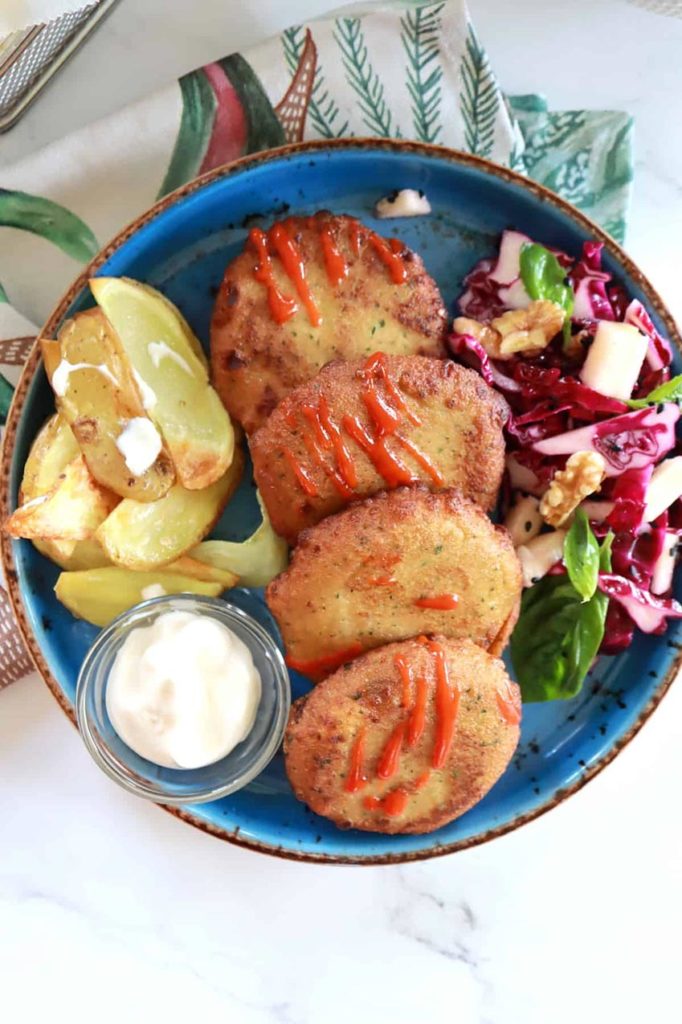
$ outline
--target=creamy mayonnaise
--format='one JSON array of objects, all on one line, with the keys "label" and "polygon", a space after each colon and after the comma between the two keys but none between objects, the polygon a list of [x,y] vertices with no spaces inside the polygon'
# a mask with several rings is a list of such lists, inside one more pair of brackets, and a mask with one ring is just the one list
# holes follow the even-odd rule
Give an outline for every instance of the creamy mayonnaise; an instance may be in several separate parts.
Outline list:
[{"label": "creamy mayonnaise", "polygon": [[426,215],[431,212],[431,206],[423,191],[408,188],[394,191],[377,202],[375,209],[376,216],[381,219],[413,217]]},{"label": "creamy mayonnaise", "polygon": [[253,727],[261,694],[261,680],[248,648],[232,631],[215,619],[192,612],[172,611],[161,614],[150,626],[135,628],[126,639],[116,657],[107,685],[106,708],[113,727],[124,742],[142,757],[165,767],[191,769],[208,765],[224,757],[247,736]]},{"label": "creamy mayonnaise", "polygon": [[97,371],[105,377],[116,387],[118,382],[109,368],[104,364],[91,364],[86,362],[76,363],[70,363],[67,359],[62,359],[56,368],[52,377],[51,384],[54,391],[57,396],[62,397],[66,394],[69,378],[71,374],[79,370],[90,369]]},{"label": "creamy mayonnaise", "polygon": [[147,411],[153,410],[157,403],[157,397],[154,391],[145,381],[137,371],[133,367],[133,376],[140,392],[143,408]]},{"label": "creamy mayonnaise", "polygon": [[124,429],[116,440],[116,446],[123,456],[127,467],[133,475],[138,476],[142,475],[152,466],[162,449],[162,441],[159,433],[152,422],[145,417],[134,417],[128,421]]}]

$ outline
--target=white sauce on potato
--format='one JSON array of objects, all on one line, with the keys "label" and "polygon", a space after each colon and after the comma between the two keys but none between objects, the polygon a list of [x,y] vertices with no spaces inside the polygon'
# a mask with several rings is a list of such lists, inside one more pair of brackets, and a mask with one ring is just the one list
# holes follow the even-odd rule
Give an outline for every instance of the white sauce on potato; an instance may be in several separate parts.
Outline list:
[{"label": "white sauce on potato", "polygon": [[39,505],[43,503],[47,500],[50,495],[46,493],[30,500],[22,504],[20,507],[24,509]]},{"label": "white sauce on potato", "polygon": [[140,393],[142,404],[145,411],[150,411],[157,405],[157,397],[154,391],[144,380],[137,371],[133,367],[133,375]]},{"label": "white sauce on potato", "polygon": [[114,386],[118,386],[118,382],[109,368],[103,364],[77,363],[72,364],[67,359],[62,359],[53,374],[51,383],[53,390],[58,397],[63,397],[66,393],[70,375],[74,372],[85,369],[91,369],[100,373],[110,381]]},{"label": "white sauce on potato", "polygon": [[164,341],[148,342],[147,348],[150,358],[155,368],[158,368],[162,359],[167,358],[172,360],[189,375],[193,375],[192,369],[185,359],[179,353],[174,350]]},{"label": "white sauce on potato", "polygon": [[408,188],[393,192],[378,201],[375,208],[376,216],[381,219],[411,217],[426,215],[431,213],[431,206],[423,191]]},{"label": "white sauce on potato", "polygon": [[147,600],[159,597],[166,596],[167,592],[161,584],[157,583],[153,583],[141,589],[141,596],[143,600]]},{"label": "white sauce on potato", "polygon": [[162,441],[159,433],[149,419],[145,417],[135,417],[128,422],[116,441],[116,446],[123,456],[127,467],[134,476],[139,476],[143,474],[152,466],[162,449]]}]

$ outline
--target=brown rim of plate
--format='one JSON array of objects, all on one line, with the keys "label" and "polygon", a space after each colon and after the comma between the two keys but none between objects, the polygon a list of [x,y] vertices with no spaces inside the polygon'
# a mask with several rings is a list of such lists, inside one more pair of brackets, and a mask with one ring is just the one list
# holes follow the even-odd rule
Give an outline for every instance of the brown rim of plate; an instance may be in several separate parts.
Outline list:
[{"label": "brown rim of plate", "polygon": [[[445,147],[406,141],[353,138],[296,143],[246,156],[201,175],[165,196],[121,231],[95,256],[71,285],[50,315],[39,336],[51,336],[78,295],[87,285],[89,278],[116,250],[139,230],[179,201],[217,180],[300,152],[313,154],[339,150],[374,149],[432,157],[474,169],[520,187],[565,214],[591,237],[598,239],[644,292],[648,302],[663,322],[671,340],[682,354],[682,340],[672,316],[654,287],[614,239],[582,212],[547,188],[489,160]],[[241,836],[239,827],[231,831],[212,825],[179,808],[160,805],[165,811],[207,833],[244,848],[294,861],[329,864],[383,865],[430,859],[474,847],[503,835],[541,816],[578,791],[607,766],[634,737],[654,711],[670,687],[682,663],[680,650],[650,700],[629,730],[615,742],[609,751],[569,786],[556,791],[550,800],[505,824],[475,836],[423,850],[374,856],[345,856],[297,852]],[[0,530],[0,554],[12,608],[28,651],[38,671],[65,713],[75,726],[75,715],[45,659],[34,636],[19,589],[11,539]],[[7,418],[0,464],[0,516],[4,519],[9,512],[9,482],[11,454],[27,391],[40,362],[37,340],[31,350],[16,388]]]}]

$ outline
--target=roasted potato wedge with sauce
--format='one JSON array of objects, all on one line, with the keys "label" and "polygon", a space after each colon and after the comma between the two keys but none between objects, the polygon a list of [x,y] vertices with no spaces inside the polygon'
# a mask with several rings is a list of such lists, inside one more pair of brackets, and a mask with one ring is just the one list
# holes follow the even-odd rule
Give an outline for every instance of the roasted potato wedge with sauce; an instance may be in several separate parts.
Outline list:
[{"label": "roasted potato wedge with sauce", "polygon": [[238,484],[243,470],[244,458],[241,449],[236,449],[234,458],[227,472],[211,486],[200,491],[189,490],[176,483],[162,499],[152,503],[140,503],[125,499],[102,524],[95,535],[113,564],[140,571],[149,570],[172,563],[200,541],[210,531]]},{"label": "roasted potato wedge with sauce", "polygon": [[19,507],[5,523],[5,529],[12,537],[45,540],[81,541],[90,538],[119,501],[118,497],[98,484],[89,473],[83,456],[79,455],[65,467],[52,488],[45,494],[37,496]]},{"label": "roasted potato wedge with sauce", "polygon": [[119,445],[121,436],[131,420],[144,420],[149,430],[153,429],[144,407],[144,401],[126,356],[114,331],[101,310],[93,309],[79,313],[63,325],[56,341],[41,339],[41,348],[46,371],[54,391],[58,410],[70,426],[91,473],[98,482],[121,496],[140,501],[156,500],[164,494],[174,482],[175,474],[168,452],[163,446],[150,466],[137,474],[132,471]]},{"label": "roasted potato wedge with sauce", "polygon": [[[81,453],[68,423],[57,413],[45,423],[34,440],[25,465],[20,491],[20,505],[46,494],[51,489],[66,466]],[[97,541],[92,538],[80,541],[48,540],[33,538],[33,544],[42,554],[65,570],[81,570],[100,567],[110,563]]]},{"label": "roasted potato wedge with sauce", "polygon": [[140,282],[135,282],[138,288],[149,295],[152,299],[166,309],[173,324],[177,323],[197,358],[208,372],[209,368],[209,362],[200,342],[185,319],[176,306],[167,299],[163,294],[146,283]]},{"label": "roasted potato wedge with sauce", "polygon": [[126,278],[100,278],[91,279],[90,285],[93,295],[113,327],[148,400],[146,404],[150,415],[166,442],[180,483],[184,488],[195,490],[206,488],[222,478],[231,463],[235,449],[235,437],[231,421],[218,396],[209,383],[205,359],[197,354],[198,341],[188,341],[189,327],[171,303],[153,289]]},{"label": "roasted potato wedge with sauce", "polygon": [[56,597],[76,616],[98,626],[105,626],[118,615],[151,596],[162,596],[143,593],[148,588],[162,588],[166,594],[189,593],[217,597],[224,588],[221,583],[204,581],[173,572],[137,572],[113,566],[79,572],[64,572],[59,576],[55,589]]}]

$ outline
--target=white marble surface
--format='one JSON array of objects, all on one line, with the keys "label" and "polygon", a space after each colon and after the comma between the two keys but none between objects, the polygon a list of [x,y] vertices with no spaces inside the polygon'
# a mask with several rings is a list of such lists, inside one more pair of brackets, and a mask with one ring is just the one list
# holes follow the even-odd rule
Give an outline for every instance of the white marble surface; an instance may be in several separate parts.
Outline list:
[{"label": "white marble surface", "polygon": [[[678,1018],[679,924],[682,914],[682,814],[680,807],[682,687],[675,687],[641,735],[587,788],[544,818],[488,846],[449,858],[402,868],[347,869],[299,865],[246,853],[210,838],[123,793],[97,772],[47,690],[34,676],[0,694],[0,1018],[20,1023],[46,1019],[82,1021],[205,1020],[246,1024],[516,1024],[669,1021]],[[679,243],[682,226],[682,63],[682,23],[646,13],[617,0],[471,0],[475,21],[505,87],[511,91],[545,90],[553,104],[625,107],[637,116],[637,178],[629,248],[681,315]],[[20,124],[0,141],[2,164],[166,81],[170,77],[331,5],[325,0],[260,1],[197,0],[190,6],[182,0],[126,0]]]}]

